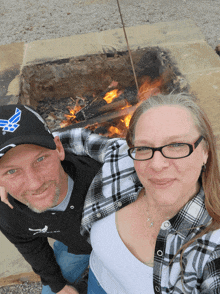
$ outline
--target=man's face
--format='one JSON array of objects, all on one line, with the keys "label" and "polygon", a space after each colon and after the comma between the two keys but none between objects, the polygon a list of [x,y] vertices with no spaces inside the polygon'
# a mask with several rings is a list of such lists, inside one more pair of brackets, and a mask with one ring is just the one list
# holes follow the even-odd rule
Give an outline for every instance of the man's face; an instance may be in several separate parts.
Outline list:
[{"label": "man's face", "polygon": [[62,145],[58,137],[54,140],[58,149],[54,150],[48,149],[40,146],[28,144],[23,144],[9,150],[0,160],[0,186],[3,186],[10,195],[36,212],[40,213],[61,203],[67,192],[67,176],[61,165],[61,161],[64,159],[65,155]]}]

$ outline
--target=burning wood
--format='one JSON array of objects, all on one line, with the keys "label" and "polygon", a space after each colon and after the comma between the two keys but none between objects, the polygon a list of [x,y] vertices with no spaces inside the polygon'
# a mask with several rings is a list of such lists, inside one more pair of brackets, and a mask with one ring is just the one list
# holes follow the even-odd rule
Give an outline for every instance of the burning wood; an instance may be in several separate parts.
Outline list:
[{"label": "burning wood", "polygon": [[[111,121],[117,118],[120,118],[118,123],[116,126],[110,125],[108,127],[108,136],[110,137],[114,135],[125,136],[126,130],[128,128],[132,113],[133,113],[137,106],[140,102],[149,98],[150,96],[158,94],[160,92],[160,88],[163,83],[163,79],[161,78],[156,80],[152,82],[147,77],[139,90],[138,95],[136,90],[134,93],[131,89],[125,89],[124,92],[117,89],[112,90],[106,93],[104,97],[98,96],[90,103],[81,109],[79,107],[78,103],[76,103],[76,107],[71,110],[71,114],[67,116],[68,120],[63,122],[62,127],[72,124],[74,128],[81,127],[86,127],[92,130],[102,127],[107,123],[105,122]],[[131,93],[129,96],[129,91]]]},{"label": "burning wood", "polygon": [[[88,119],[88,120],[76,123],[75,123],[69,127],[72,128],[79,128],[100,124],[116,118],[124,117],[128,115],[129,115],[127,119],[124,119],[125,122],[127,126],[128,126],[131,116],[137,107],[138,106],[130,106],[130,107],[110,113],[100,115],[94,118]],[[64,126],[67,128],[68,130],[68,126]]]},{"label": "burning wood", "polygon": [[[106,93],[104,97],[97,97],[90,103],[82,109],[76,113],[76,120],[81,121],[86,120],[88,119],[96,116],[100,114],[99,113],[107,112],[108,106],[106,109],[105,107],[115,99],[119,97],[123,92],[118,90],[119,89],[115,89],[111,91]],[[112,107],[108,108],[111,109],[111,108]]]},{"label": "burning wood", "polygon": [[126,107],[129,107],[130,105],[126,99],[122,99],[124,100],[120,100],[116,102],[113,102],[104,106],[103,106],[100,108],[98,110],[99,113],[106,113],[112,111],[117,111],[118,109],[122,109]]}]

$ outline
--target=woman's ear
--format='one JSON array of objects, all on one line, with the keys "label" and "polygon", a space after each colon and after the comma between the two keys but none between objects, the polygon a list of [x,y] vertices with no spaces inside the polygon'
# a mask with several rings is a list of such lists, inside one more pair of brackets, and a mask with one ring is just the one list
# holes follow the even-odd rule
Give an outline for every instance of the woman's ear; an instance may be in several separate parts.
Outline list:
[{"label": "woman's ear", "polygon": [[62,144],[58,136],[57,135],[54,139],[54,141],[56,145],[56,150],[58,153],[60,160],[63,161],[65,157],[65,152]]},{"label": "woman's ear", "polygon": [[203,164],[206,164],[208,159],[208,150],[205,149],[203,152]]}]

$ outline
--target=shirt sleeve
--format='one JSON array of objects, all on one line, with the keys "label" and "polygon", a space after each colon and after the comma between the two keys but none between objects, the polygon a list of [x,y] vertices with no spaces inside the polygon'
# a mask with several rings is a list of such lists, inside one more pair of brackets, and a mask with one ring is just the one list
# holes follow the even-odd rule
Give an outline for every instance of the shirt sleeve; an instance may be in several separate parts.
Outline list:
[{"label": "shirt sleeve", "polygon": [[74,128],[68,127],[53,133],[53,136],[59,136],[65,150],[73,153],[77,155],[87,155],[96,160],[102,163],[104,162],[105,156],[107,151],[115,141],[119,139],[110,139],[106,137],[95,134],[88,130],[83,128]]},{"label": "shirt sleeve", "polygon": [[13,232],[13,236],[8,230],[2,228],[1,225],[0,229],[2,232],[11,243],[13,243],[24,258],[32,267],[34,272],[40,276],[43,285],[48,285],[51,287],[52,291],[56,293],[62,290],[66,284],[66,282],[63,276],[60,268],[56,261],[56,259],[53,250],[49,244],[46,238],[39,237],[28,239],[21,236],[16,236]]},{"label": "shirt sleeve", "polygon": [[212,253],[209,259],[209,260],[205,266],[204,270],[203,277],[202,289],[201,294],[216,294],[220,293],[220,245],[217,245],[215,249]]}]

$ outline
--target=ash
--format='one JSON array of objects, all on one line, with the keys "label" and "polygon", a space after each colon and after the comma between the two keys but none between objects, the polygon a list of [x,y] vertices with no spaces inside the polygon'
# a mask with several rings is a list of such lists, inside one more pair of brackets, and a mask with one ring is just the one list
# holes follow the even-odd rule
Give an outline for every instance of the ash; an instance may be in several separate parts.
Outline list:
[{"label": "ash", "polygon": [[83,107],[84,103],[84,100],[70,97],[61,98],[59,99],[49,97],[39,102],[36,110],[44,119],[46,122],[48,126],[52,131],[60,128],[61,121],[66,120],[66,119],[65,115],[69,115],[70,112],[69,109],[74,108],[77,100]]}]

